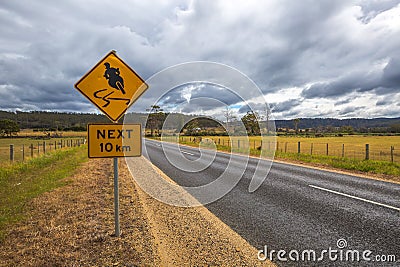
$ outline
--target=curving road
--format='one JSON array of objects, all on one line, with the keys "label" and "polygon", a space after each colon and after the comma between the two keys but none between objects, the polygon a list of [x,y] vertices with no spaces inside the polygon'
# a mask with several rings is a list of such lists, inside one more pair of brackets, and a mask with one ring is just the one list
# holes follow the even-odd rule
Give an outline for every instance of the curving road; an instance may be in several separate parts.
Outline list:
[{"label": "curving road", "polygon": [[[248,186],[259,159],[250,158],[247,163],[247,167],[239,183],[225,197],[205,206],[213,213],[255,247],[260,250],[267,248],[267,254],[279,266],[400,266],[400,185],[327,171],[274,162],[267,178],[256,192],[248,193]],[[210,151],[167,143],[163,143],[152,140],[145,140],[144,155],[154,164],[178,184],[185,186],[197,186],[209,183],[223,173],[229,161],[246,162],[248,158],[224,153],[217,153],[208,167],[199,172],[186,172],[172,165],[166,157],[165,153],[176,157],[183,156],[196,164],[202,165],[202,160],[208,161],[213,156]],[[204,156],[200,158],[200,151]],[[397,262],[393,262],[395,256]]]}]

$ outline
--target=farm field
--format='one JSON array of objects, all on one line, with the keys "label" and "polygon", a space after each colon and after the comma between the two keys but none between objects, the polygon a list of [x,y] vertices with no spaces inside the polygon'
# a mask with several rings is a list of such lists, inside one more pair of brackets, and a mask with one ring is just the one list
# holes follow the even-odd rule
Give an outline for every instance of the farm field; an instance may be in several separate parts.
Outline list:
[{"label": "farm field", "polygon": [[[366,144],[369,144],[369,159],[387,161],[391,161],[391,148],[394,147],[393,154],[395,162],[400,162],[400,136],[361,136],[351,135],[353,136],[333,137],[321,137],[317,138],[295,137],[278,137],[277,141],[279,144],[277,150],[283,153],[287,142],[287,152],[298,152],[298,142],[300,142],[300,149],[301,153],[308,154],[326,155],[350,158],[355,159],[365,159],[366,151]],[[327,150],[327,145],[328,147],[328,153]]]},{"label": "farm field", "polygon": [[[350,158],[355,159],[365,159],[366,151],[366,144],[369,144],[369,159],[387,161],[391,161],[391,148],[394,147],[393,154],[394,162],[400,162],[400,136],[369,136],[351,135],[340,137],[308,137],[290,136],[292,137],[280,136],[276,136],[276,148],[278,152],[287,153],[298,153],[298,144],[300,141],[300,153],[314,155],[324,155]],[[213,142],[218,145],[236,148],[245,148],[256,149],[261,146],[261,137],[257,136],[252,136],[248,137],[244,136],[209,136],[199,137],[181,136],[180,141],[186,143],[199,142],[201,138],[204,142]],[[263,147],[272,147],[274,139],[272,136],[265,139],[270,143]],[[170,141],[177,142],[177,137],[162,137],[166,141]]]},{"label": "farm field", "polygon": [[[311,137],[287,136],[267,137],[262,145],[264,156],[273,155],[274,141],[276,139],[276,147],[275,158],[306,162],[332,166],[343,169],[348,169],[387,174],[391,175],[400,176],[400,136],[378,136],[347,135],[340,137]],[[47,152],[67,146],[76,146],[85,142],[86,136],[86,132],[69,132],[71,138],[65,135],[61,138],[39,139],[33,138],[21,138],[22,133],[19,138],[4,138],[0,139],[0,167],[10,163],[10,144],[14,144],[14,161],[19,162],[25,159],[43,154],[44,147]],[[204,136],[200,137],[188,136],[179,136],[179,143],[196,146],[201,142],[205,146],[212,147],[216,146],[219,150],[246,153],[248,151],[253,155],[259,155],[261,146],[261,137],[249,136]],[[163,136],[163,141],[174,142],[178,142],[178,136]],[[366,144],[370,145],[367,154]],[[77,137],[78,134],[84,137]],[[368,157],[369,161],[364,161]]]},{"label": "farm field", "polygon": [[[292,136],[288,137],[284,136],[276,136],[276,148],[277,152],[286,153],[298,153],[300,141],[300,154],[332,156],[362,160],[366,158],[366,144],[369,144],[369,159],[381,161],[391,161],[393,156],[393,162],[400,163],[400,136],[373,136],[351,135],[340,137],[306,137]],[[245,148],[256,149],[261,146],[261,137],[253,136],[248,137],[244,136],[207,136],[201,137],[180,136],[180,142],[187,143],[195,143],[200,141],[200,138],[204,142],[213,142],[218,145],[234,148]],[[273,137],[268,137],[269,144],[264,144],[263,148],[273,148]],[[163,137],[163,140],[177,142],[177,137]]]},{"label": "farm field", "polygon": [[45,139],[23,138],[20,137],[16,138],[0,138],[0,166],[10,163],[10,145],[14,145],[14,161],[19,162],[31,157],[35,157],[42,154],[46,151],[47,152],[67,146],[71,147],[75,146],[79,143],[80,144],[84,143],[84,139],[87,137],[75,137],[53,138]]},{"label": "farm field", "polygon": [[[273,154],[274,138],[276,138],[276,144],[275,159],[305,163],[314,166],[324,166],[330,168],[375,174],[388,181],[400,182],[400,136],[355,136],[331,137],[299,137],[293,136],[289,137],[283,136],[273,137],[269,137],[263,140],[268,143],[262,145],[263,151],[263,156],[268,158]],[[235,136],[231,137],[225,136],[206,136],[202,137],[184,136],[180,136],[179,142],[190,146],[215,147],[219,150],[243,153],[257,156],[260,155],[261,141],[261,137],[255,137]],[[178,142],[178,136],[163,136],[163,141],[172,142]],[[369,144],[369,152],[366,154],[366,144]],[[300,143],[300,154],[299,151],[299,141]],[[365,159],[368,154],[368,160]]]},{"label": "farm field", "polygon": [[[76,131],[58,131],[56,132],[47,132],[52,136],[56,134],[57,134],[61,137],[86,137],[87,135],[87,133],[86,132]],[[18,133],[18,137],[42,137],[46,134],[43,133],[43,131],[34,131],[31,129],[23,129]]]}]

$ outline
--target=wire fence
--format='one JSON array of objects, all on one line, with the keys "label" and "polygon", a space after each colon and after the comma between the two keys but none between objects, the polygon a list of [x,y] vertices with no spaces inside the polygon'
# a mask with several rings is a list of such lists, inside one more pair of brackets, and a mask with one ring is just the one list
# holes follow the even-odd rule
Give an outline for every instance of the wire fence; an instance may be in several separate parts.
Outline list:
[{"label": "wire fence", "polygon": [[86,143],[86,138],[72,138],[70,139],[48,140],[43,141],[31,140],[24,140],[22,141],[17,139],[9,140],[10,145],[0,145],[0,166],[6,163],[22,162],[31,158],[53,151],[66,148],[80,146]]},{"label": "wire fence", "polygon": [[[392,145],[387,146],[376,146],[368,144],[339,143],[335,142],[331,143],[325,142],[319,142],[283,141],[285,142],[279,141],[275,142],[271,141],[267,141],[264,145],[261,139],[248,139],[237,137],[202,137],[180,136],[179,141],[183,143],[189,143],[210,142],[216,145],[222,146],[234,149],[248,149],[261,150],[259,149],[273,150],[275,145],[276,151],[283,153],[295,153],[309,155],[319,155],[354,159],[361,160],[372,160],[393,162],[400,163],[400,146],[396,148]],[[178,137],[170,136],[162,139],[168,141],[178,142]]]}]

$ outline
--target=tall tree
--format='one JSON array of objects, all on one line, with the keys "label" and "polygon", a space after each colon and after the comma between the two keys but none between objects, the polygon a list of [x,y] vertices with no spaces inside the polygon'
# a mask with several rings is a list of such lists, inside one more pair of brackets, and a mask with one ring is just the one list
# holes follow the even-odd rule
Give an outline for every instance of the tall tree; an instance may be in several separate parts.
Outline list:
[{"label": "tall tree", "polygon": [[223,114],[226,120],[226,131],[229,133],[230,132],[229,129],[230,126],[229,125],[235,118],[236,120],[236,116],[234,115],[234,111],[228,106],[227,105],[225,111],[224,109],[224,114]]},{"label": "tall tree", "polygon": [[147,128],[150,128],[151,134],[151,136],[154,136],[154,131],[155,129],[158,135],[162,127],[162,125],[165,119],[165,114],[159,105],[152,105],[150,109],[147,109],[150,113],[147,120],[146,125]]},{"label": "tall tree", "polygon": [[260,135],[261,133],[259,124],[260,118],[257,112],[252,111],[248,111],[246,115],[244,115],[241,119],[245,127],[248,134],[249,135]]},{"label": "tall tree", "polygon": [[[262,112],[261,111],[262,115],[260,115],[260,120],[265,120],[265,126],[266,132],[268,135],[272,127],[270,126],[271,114],[271,110],[267,107],[266,106]],[[264,127],[264,125],[261,126]]]},{"label": "tall tree", "polygon": [[300,118],[296,118],[292,120],[294,121],[293,122],[296,134],[298,134],[298,126],[300,122]]},{"label": "tall tree", "polygon": [[6,119],[2,120],[0,120],[0,136],[5,136],[3,135],[10,136],[19,132],[20,130],[18,123],[12,120]]}]

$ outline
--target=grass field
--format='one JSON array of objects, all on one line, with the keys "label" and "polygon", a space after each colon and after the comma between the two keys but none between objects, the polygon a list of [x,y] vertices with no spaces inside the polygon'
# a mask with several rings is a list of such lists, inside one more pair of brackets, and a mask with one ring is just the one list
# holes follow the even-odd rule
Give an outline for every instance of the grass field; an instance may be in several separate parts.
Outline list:
[{"label": "grass field", "polygon": [[[400,163],[400,136],[367,136],[351,135],[353,136],[333,137],[321,137],[317,138],[305,137],[284,137],[280,136],[276,137],[276,151],[283,153],[298,153],[298,142],[300,142],[300,151],[302,154],[317,155],[324,155],[342,157],[353,159],[365,159],[366,151],[366,144],[369,144],[369,157],[371,160],[386,161],[391,161],[391,147],[394,147],[393,154],[393,161]],[[226,136],[211,136],[207,137],[202,137],[202,141],[212,140],[216,145],[229,146],[233,148],[244,148],[248,147],[254,149],[256,149],[261,146],[261,137],[249,136],[247,142],[246,137],[234,136],[230,137]],[[181,142],[189,143],[194,142],[195,137],[182,136]],[[273,139],[269,137],[271,144],[266,143],[264,147],[273,147]],[[177,137],[166,137],[166,141],[176,141]],[[197,143],[199,139],[197,136]]]},{"label": "grass field", "polygon": [[[68,131],[59,131],[55,132],[47,132],[50,133],[50,136],[57,134],[62,137],[66,138],[67,137],[85,137],[87,136],[86,132]],[[31,129],[22,129],[18,134],[19,137],[30,137],[37,136],[35,137],[44,136],[46,135],[41,131],[34,131]]]},{"label": "grass field", "polygon": [[[400,136],[355,136],[309,138],[305,137],[276,137],[276,149],[275,158],[280,159],[297,161],[321,165],[330,166],[336,168],[381,174],[385,174],[396,177],[390,180],[398,181],[400,176]],[[182,136],[179,141],[180,143],[198,147],[200,139],[202,146],[215,147],[219,150],[243,153],[249,153],[256,156],[260,155],[261,137],[245,137],[235,136],[231,137],[225,136],[196,137]],[[274,138],[270,137],[265,139],[262,148],[266,150],[268,156],[268,150],[273,150],[274,144]],[[163,137],[163,141],[178,142],[178,137],[171,136]],[[365,160],[366,154],[366,144],[369,144],[369,160]],[[391,161],[391,147],[394,147],[393,154],[393,164]],[[300,153],[298,153],[298,142],[300,142]]]},{"label": "grass field", "polygon": [[[83,137],[66,137],[64,138],[36,139],[30,138],[0,138],[0,166],[10,163],[10,144],[14,145],[14,161],[19,162],[30,157],[32,152],[34,157],[44,153],[43,147],[44,148],[43,144],[45,143],[46,152],[52,151],[68,144],[72,145],[80,139],[82,143]],[[31,144],[32,146],[32,151],[31,150]]]},{"label": "grass field", "polygon": [[20,220],[24,216],[26,206],[30,200],[41,194],[59,186],[63,185],[62,179],[72,174],[79,164],[87,159],[87,152],[86,146],[80,146],[51,152],[29,160],[24,163],[16,163],[11,165],[0,167],[0,241],[4,234],[5,227],[12,223]]}]

